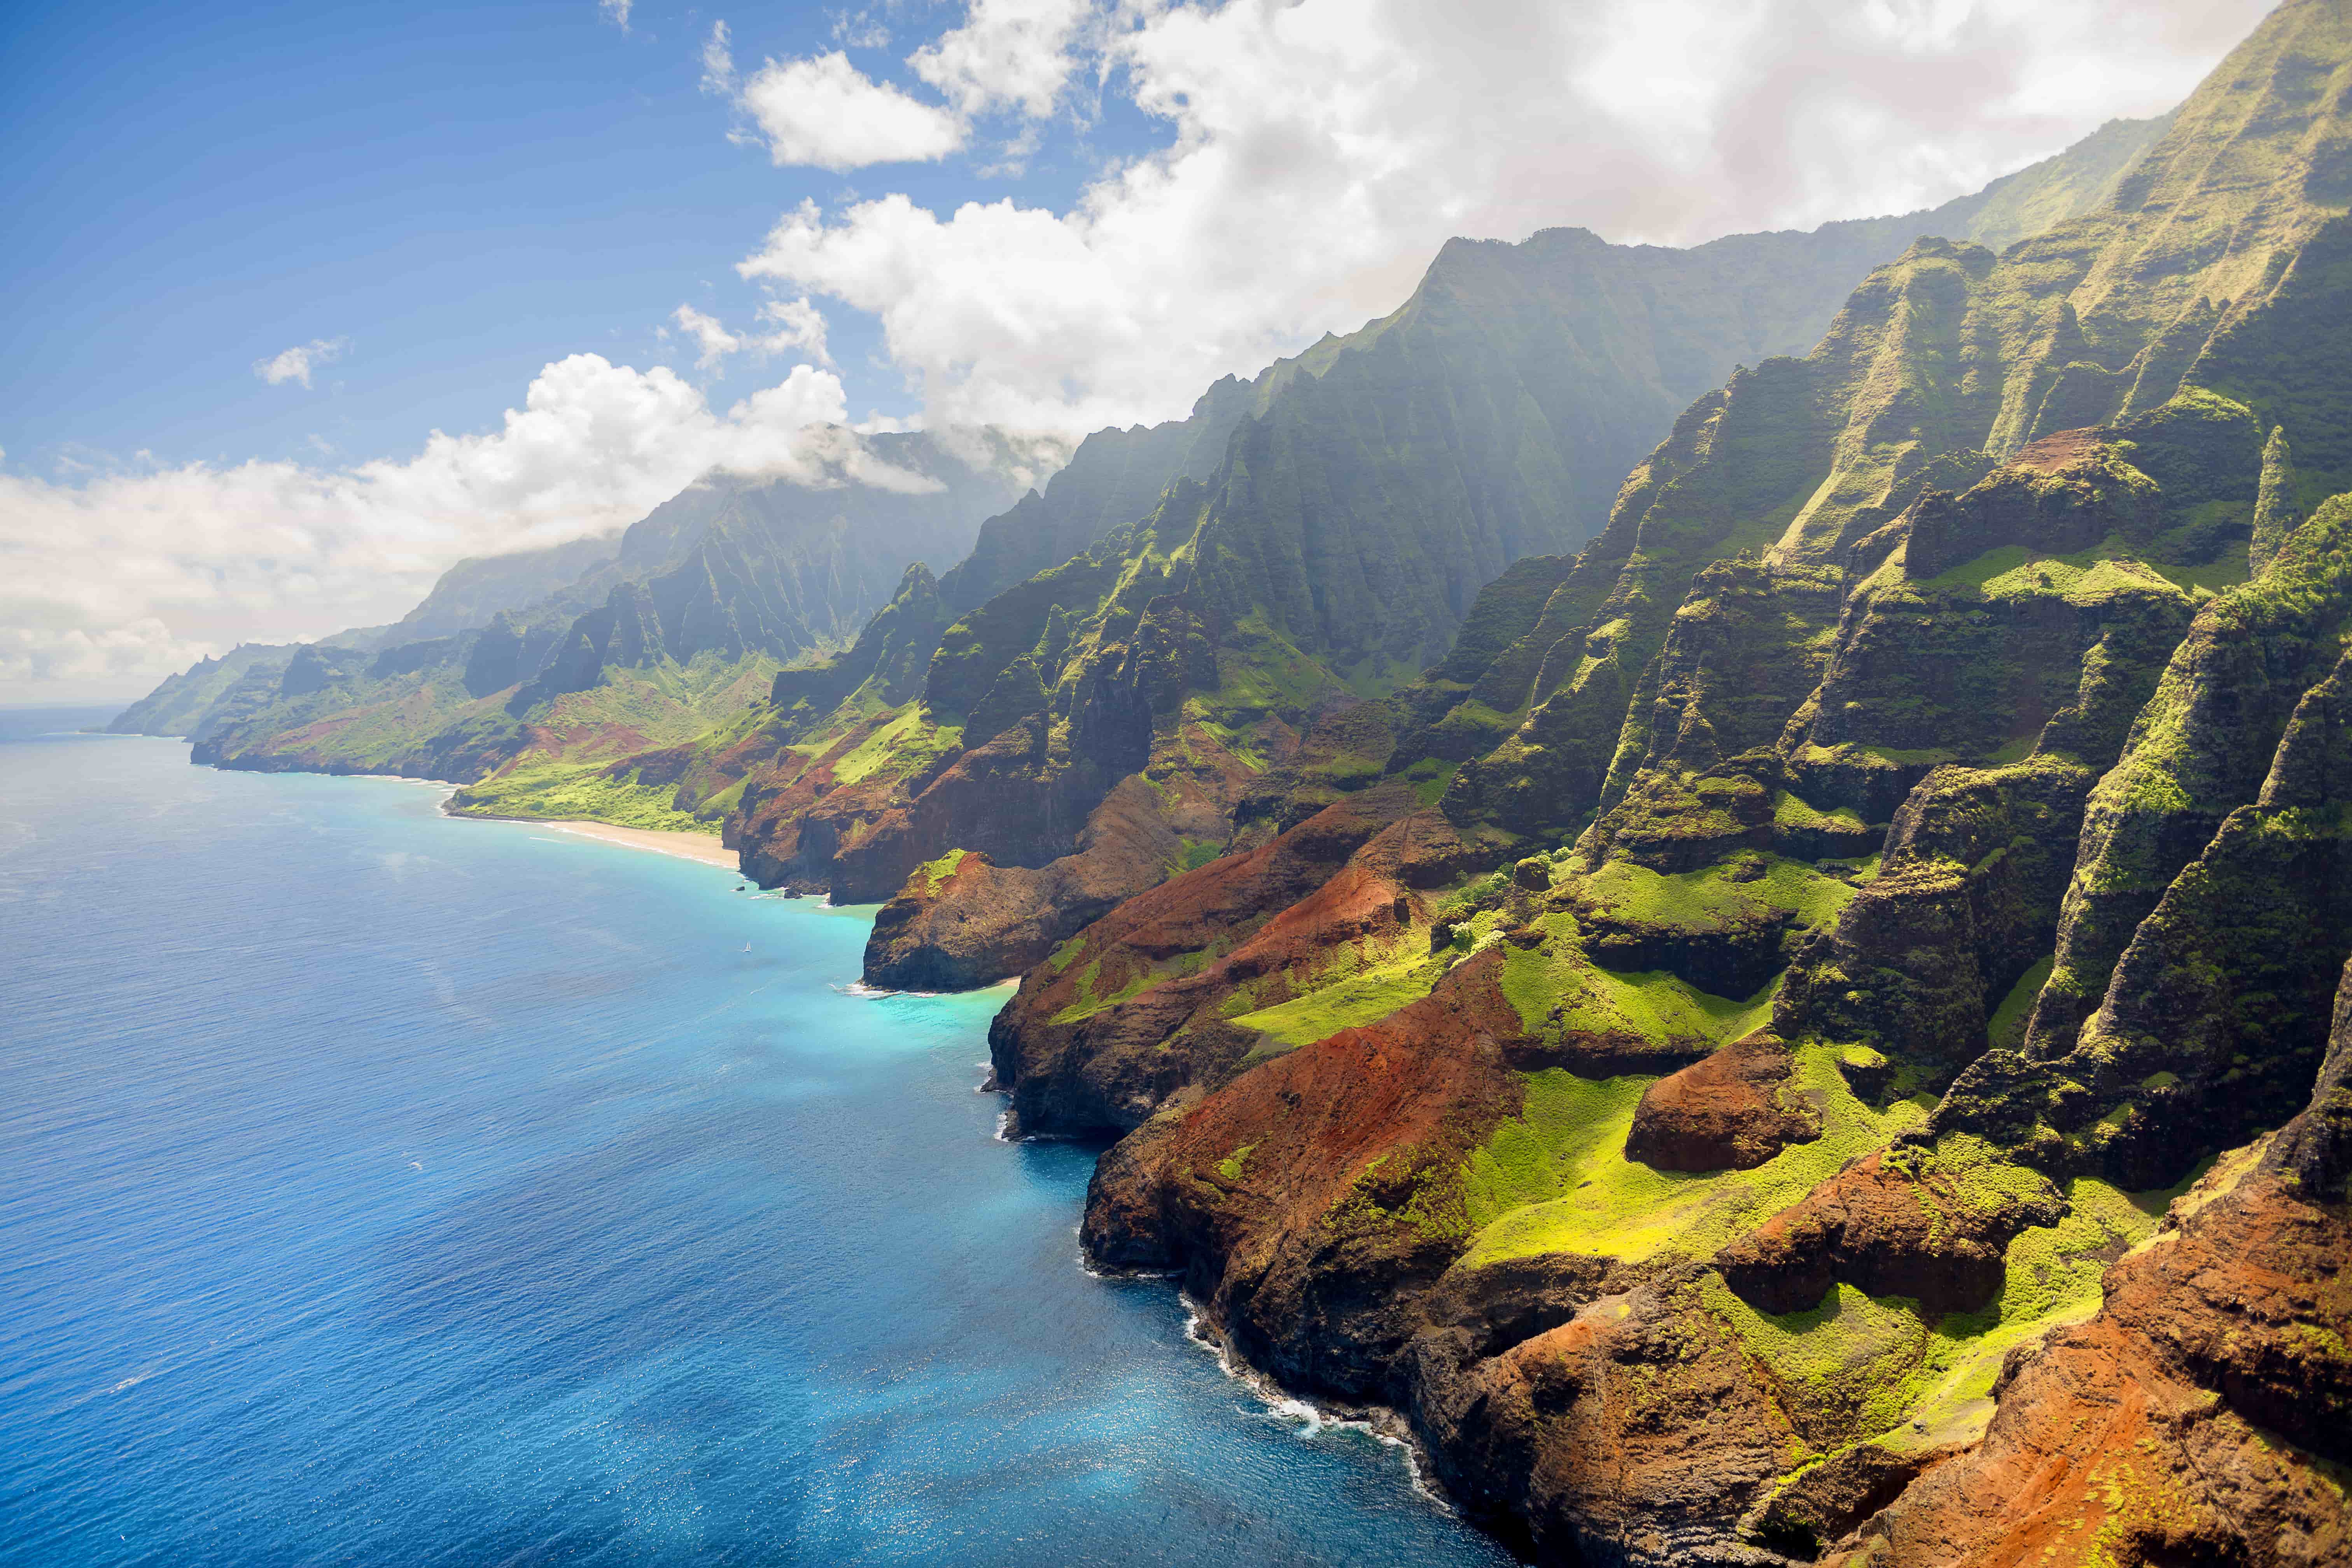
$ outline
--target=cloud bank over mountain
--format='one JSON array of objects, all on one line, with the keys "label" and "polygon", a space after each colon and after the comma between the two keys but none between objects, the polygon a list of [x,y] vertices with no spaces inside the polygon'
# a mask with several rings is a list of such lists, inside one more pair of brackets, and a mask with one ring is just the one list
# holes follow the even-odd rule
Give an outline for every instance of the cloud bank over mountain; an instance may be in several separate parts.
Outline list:
[{"label": "cloud bank over mountain", "polygon": [[801,363],[779,384],[718,412],[697,388],[664,367],[643,372],[581,353],[546,367],[497,431],[455,436],[435,431],[416,457],[328,470],[281,460],[163,468],[140,462],[58,483],[0,469],[0,552],[12,565],[0,595],[0,686],[67,694],[139,682],[245,640],[283,640],[398,618],[455,560],[549,544],[631,523],[712,468],[826,479],[808,427],[846,418],[839,378]]},{"label": "cloud bank over mountain", "polygon": [[[682,303],[669,318],[702,372],[770,361],[782,375],[720,412],[684,376],[582,353],[546,365],[498,429],[427,437],[417,452],[355,462],[96,460],[41,478],[0,465],[0,544],[13,568],[0,595],[0,691],[62,694],[72,682],[124,690],[241,638],[288,639],[395,617],[455,559],[556,541],[630,521],[714,465],[785,472],[801,427],[849,417],[834,352],[845,311],[870,316],[911,416],[932,426],[989,423],[1061,435],[1180,415],[1204,386],[1394,309],[1448,237],[1518,238],[1546,226],[1584,225],[1612,239],[1667,243],[1928,205],[2062,146],[2109,118],[2167,107],[2267,7],[2230,0],[2157,15],[2110,0],[1615,0],[1574,7],[1360,0],[1171,5],[1160,0],[976,0],[909,37],[907,13],[840,17],[829,49],[739,63],[727,20],[647,47],[680,53],[712,99],[713,133],[757,142],[776,164],[850,172],[856,189],[792,201],[737,270],[770,292],[757,321]],[[1089,172],[1058,207],[1015,200],[994,178],[1047,150]],[[323,338],[256,363],[252,373],[291,391],[334,357],[339,378],[366,375],[365,356]],[[1103,154],[1101,129],[1116,118],[1158,136],[1140,154]],[[904,194],[911,171],[961,193],[953,204]]]},{"label": "cloud bank over mountain", "polygon": [[[1065,211],[977,198],[945,212],[892,193],[789,211],[741,272],[878,317],[891,357],[930,416],[1081,429],[1175,414],[1205,384],[1392,310],[1446,237],[1519,238],[1545,226],[1582,225],[1615,240],[1669,244],[1930,206],[2060,148],[2112,117],[2161,112],[2268,6],[2255,0],[2180,8],[2169,16],[2101,0],[1645,0],[1545,8],[1481,0],[1443,7],[1398,0],[1237,0],[1220,8],[1142,3],[1087,12],[1063,0],[977,0],[964,26],[904,58],[980,156],[991,128],[1006,139],[995,154],[1019,156],[1048,109],[1080,125],[1118,97],[1166,126],[1162,151],[1107,167]],[[806,153],[815,129],[784,122],[753,78],[741,94],[779,162],[880,162],[904,92],[865,76],[856,113],[812,94],[793,100],[791,117],[831,116],[824,157]],[[823,68],[854,71],[838,53]]]}]

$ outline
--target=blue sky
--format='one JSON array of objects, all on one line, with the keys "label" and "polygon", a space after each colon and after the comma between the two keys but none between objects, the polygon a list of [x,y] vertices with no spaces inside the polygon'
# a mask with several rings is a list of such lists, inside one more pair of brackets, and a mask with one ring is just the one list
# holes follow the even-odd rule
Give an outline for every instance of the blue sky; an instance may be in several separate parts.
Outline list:
[{"label": "blue sky", "polygon": [[[11,156],[0,162],[0,205],[14,216],[0,261],[7,379],[0,395],[0,448],[20,468],[149,451],[165,462],[273,458],[371,457],[411,449],[429,429],[467,430],[493,423],[544,363],[583,349],[633,364],[693,365],[692,349],[656,336],[680,302],[734,321],[761,297],[732,270],[782,210],[809,196],[831,205],[859,189],[858,176],[773,166],[762,146],[730,143],[730,105],[698,87],[710,13],[635,5],[626,33],[590,0],[485,5],[151,4],[80,0],[15,10],[0,60],[0,97],[11,105]],[[888,185],[933,205],[984,190],[1060,206],[1099,157],[1142,150],[1150,125],[1130,110],[1031,160],[1024,178],[974,179],[970,160],[895,166]],[[854,411],[914,412],[903,378],[878,360],[873,323],[843,312],[831,339]],[[832,49],[832,18],[814,6],[734,13],[736,52],[751,59]],[[312,381],[267,385],[248,367],[296,343],[339,338],[352,346]],[[719,394],[758,383],[769,365],[737,359],[711,382]],[[890,49],[857,56],[891,68]]]},{"label": "blue sky", "polygon": [[2109,118],[2169,108],[2260,18],[2269,0],[877,0],[873,9],[577,0],[386,5],[20,0],[0,41],[8,243],[0,253],[0,700],[131,695],[204,654],[395,619],[454,562],[625,526],[711,468],[810,480],[822,423],[990,424],[1065,444],[1094,427],[1180,416],[1207,385],[1395,309],[1449,236],[1514,240],[1557,224],[1665,244],[1928,206],[2063,147]]}]

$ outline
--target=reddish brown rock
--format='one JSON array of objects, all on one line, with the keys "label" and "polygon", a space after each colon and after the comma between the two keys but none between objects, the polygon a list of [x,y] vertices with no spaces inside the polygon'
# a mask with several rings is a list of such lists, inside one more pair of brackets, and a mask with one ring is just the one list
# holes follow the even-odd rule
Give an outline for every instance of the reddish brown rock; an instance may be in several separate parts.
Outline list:
[{"label": "reddish brown rock", "polygon": [[1090,815],[1076,852],[1038,868],[998,865],[984,853],[967,853],[950,874],[933,882],[920,868],[877,914],[866,951],[863,976],[868,984],[894,989],[957,990],[986,985],[1042,963],[1061,942],[1129,899],[1160,883],[1183,849],[1181,840],[1159,795],[1139,775],[1121,781]]},{"label": "reddish brown rock", "polygon": [[1317,984],[1337,953],[1349,947],[1409,941],[1404,931],[1424,916],[1419,889],[1454,876],[1469,851],[1433,812],[1419,810],[1408,789],[1388,784],[1347,797],[1255,850],[1232,855],[1150,889],[1081,931],[1069,947],[1024,974],[1020,990],[990,1028],[996,1085],[1012,1093],[1014,1125],[1029,1132],[1075,1132],[1137,1127],[1187,1086],[1214,1086],[1236,1069],[1257,1044],[1255,1032],[1230,1024],[1221,1008],[1237,986],[1252,983],[1255,1005],[1274,1005],[1289,996],[1293,978]]},{"label": "reddish brown rock", "polygon": [[1389,1396],[1391,1365],[1419,1324],[1413,1298],[1458,1256],[1465,1238],[1454,1172],[1471,1149],[1520,1104],[1521,1081],[1506,1065],[1496,1037],[1517,1028],[1517,1016],[1496,984],[1501,956],[1490,952],[1460,963],[1432,993],[1378,1026],[1349,1029],[1269,1062],[1193,1105],[1173,1107],[1106,1155],[1092,1184],[1081,1240],[1090,1257],[1113,1267],[1181,1268],[1211,1315],[1245,1358],[1295,1387],[1354,1400]]},{"label": "reddish brown rock", "polygon": [[1697,1172],[1752,1168],[1767,1162],[1787,1145],[1818,1139],[1822,1131],[1821,1110],[1789,1086],[1792,1062],[1787,1046],[1776,1036],[1759,1030],[1650,1085],[1637,1107],[1626,1144],[1626,1157],[1662,1170]]},{"label": "reddish brown rock", "polygon": [[1996,1391],[1998,1409],[1976,1449],[1924,1477],[1837,1556],[1842,1563],[1975,1568],[2049,1562],[2145,1568],[2179,1564],[2244,1564],[2248,1568],[2314,1568],[2352,1561],[2352,1521],[2342,1490],[2305,1449],[2339,1464],[2352,1456],[2352,1283],[2345,1277],[2352,1234],[2342,1209],[2302,1203],[2275,1168],[2266,1166],[2109,1270],[2105,1308],[2095,1318],[2012,1354]]},{"label": "reddish brown rock", "polygon": [[2064,1204],[2045,1182],[2039,1193],[1963,1191],[1965,1177],[1918,1148],[1876,1152],[1850,1164],[1800,1202],[1720,1252],[1714,1261],[1734,1291],[1762,1311],[1784,1313],[1813,1307],[1835,1283],[1849,1284],[1874,1296],[1911,1297],[1931,1313],[1979,1310],[1999,1294],[2004,1273],[2003,1255],[2010,1240],[2030,1225],[2054,1225],[2064,1215]]}]

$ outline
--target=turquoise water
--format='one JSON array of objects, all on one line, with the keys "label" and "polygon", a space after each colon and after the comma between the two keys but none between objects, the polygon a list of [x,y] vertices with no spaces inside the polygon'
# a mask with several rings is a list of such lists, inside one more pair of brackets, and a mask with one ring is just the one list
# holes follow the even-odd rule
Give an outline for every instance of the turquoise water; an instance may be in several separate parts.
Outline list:
[{"label": "turquoise water", "polygon": [[527,826],[444,819],[436,790],[400,782],[245,775],[192,768],[173,742],[42,735],[93,715],[0,713],[0,1562],[11,1563],[1501,1563],[1502,1552],[1411,1490],[1401,1454],[1355,1431],[1303,1430],[1220,1374],[1166,1284],[1093,1279],[1078,1268],[1074,1235],[1092,1153],[1068,1145],[996,1142],[997,1099],[975,1093],[995,994],[953,998],[853,996],[865,916],[742,893],[726,872]]}]

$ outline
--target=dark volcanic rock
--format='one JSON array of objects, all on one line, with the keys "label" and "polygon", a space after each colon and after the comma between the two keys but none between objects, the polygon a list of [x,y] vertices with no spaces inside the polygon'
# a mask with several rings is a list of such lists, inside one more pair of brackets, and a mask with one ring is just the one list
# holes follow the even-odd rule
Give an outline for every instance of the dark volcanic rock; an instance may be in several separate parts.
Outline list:
[{"label": "dark volcanic rock", "polygon": [[1567,1320],[1483,1360],[1464,1360],[1456,1333],[1438,1326],[1413,1341],[1413,1413],[1446,1487],[1479,1517],[1503,1521],[1539,1562],[1729,1565],[1779,1562],[1739,1542],[1732,1524],[1749,1499],[1779,1472],[1779,1454],[1793,1435],[1787,1417],[1734,1345],[1709,1331],[1693,1299],[1694,1269],[1622,1270],[1605,1282],[1606,1294],[1566,1291]]},{"label": "dark volcanic rock", "polygon": [[1876,1444],[1861,1444],[1808,1469],[1773,1493],[1747,1522],[1749,1532],[1763,1544],[1801,1560],[1815,1559],[1822,1544],[1837,1541],[1894,1502],[1926,1468],[1951,1455],[1948,1448],[1899,1454]]}]

